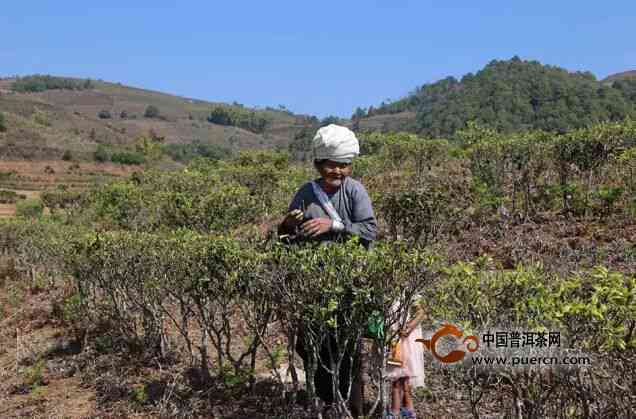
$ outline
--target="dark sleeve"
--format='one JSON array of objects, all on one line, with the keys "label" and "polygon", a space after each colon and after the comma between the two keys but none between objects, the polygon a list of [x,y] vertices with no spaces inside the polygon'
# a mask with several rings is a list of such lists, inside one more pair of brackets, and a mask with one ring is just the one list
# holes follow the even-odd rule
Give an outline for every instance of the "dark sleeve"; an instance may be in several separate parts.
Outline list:
[{"label": "dark sleeve", "polygon": [[371,201],[366,190],[362,184],[357,183],[352,191],[352,221],[344,220],[345,230],[347,233],[359,236],[366,246],[377,237],[377,223],[372,206]]},{"label": "dark sleeve", "polygon": [[[305,184],[297,191],[288,207],[288,212],[296,209],[300,209],[304,211],[307,205],[309,204],[307,184]],[[285,228],[282,223],[278,227],[278,235],[290,234],[294,234],[295,232]]]},{"label": "dark sleeve", "polygon": [[307,183],[300,188],[294,196],[290,204],[289,203],[288,212],[296,209],[300,209],[304,211],[310,202],[310,196],[308,195],[309,191]]}]

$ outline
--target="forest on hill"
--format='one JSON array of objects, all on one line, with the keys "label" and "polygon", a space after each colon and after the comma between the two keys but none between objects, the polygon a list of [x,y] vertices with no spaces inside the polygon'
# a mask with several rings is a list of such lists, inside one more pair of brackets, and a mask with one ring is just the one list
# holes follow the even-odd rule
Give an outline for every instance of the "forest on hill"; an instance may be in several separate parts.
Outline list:
[{"label": "forest on hill", "polygon": [[416,112],[415,120],[403,125],[404,129],[429,137],[448,137],[466,126],[467,122],[474,121],[506,133],[536,129],[562,132],[606,121],[615,121],[634,116],[636,111],[636,80],[628,77],[600,82],[589,72],[571,72],[555,66],[543,65],[536,61],[526,61],[514,56],[511,60],[493,60],[480,71],[467,74],[460,79],[449,77],[434,83],[422,85],[407,97],[367,109],[357,109],[352,118],[360,119],[381,115],[398,114],[407,111]]}]

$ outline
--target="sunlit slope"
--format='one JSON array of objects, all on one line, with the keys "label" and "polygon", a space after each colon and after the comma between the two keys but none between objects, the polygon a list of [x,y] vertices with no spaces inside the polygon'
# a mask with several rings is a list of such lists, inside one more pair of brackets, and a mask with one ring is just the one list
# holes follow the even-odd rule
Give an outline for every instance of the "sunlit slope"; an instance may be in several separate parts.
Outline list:
[{"label": "sunlit slope", "polygon": [[[207,119],[213,106],[222,104],[193,99],[101,81],[92,81],[92,88],[81,90],[49,90],[33,93],[16,93],[11,90],[12,79],[2,79],[0,83],[0,112],[4,115],[6,130],[0,134],[0,159],[61,159],[66,150],[73,151],[74,158],[89,160],[99,144],[124,146],[133,144],[136,138],[152,130],[165,139],[165,144],[185,144],[197,141],[204,144],[214,144],[235,150],[255,148],[285,148],[308,118],[280,110],[254,110],[255,114],[267,119],[268,123],[262,132],[254,132],[233,126],[210,123]],[[160,111],[157,117],[150,118],[143,116],[150,105]],[[228,105],[243,109],[240,104]],[[110,118],[103,118],[105,111]]]}]

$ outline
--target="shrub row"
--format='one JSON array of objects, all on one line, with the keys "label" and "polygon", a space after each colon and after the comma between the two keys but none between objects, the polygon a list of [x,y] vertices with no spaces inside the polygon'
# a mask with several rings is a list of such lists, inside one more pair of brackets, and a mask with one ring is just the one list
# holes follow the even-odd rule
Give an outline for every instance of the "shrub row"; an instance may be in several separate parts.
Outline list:
[{"label": "shrub row", "polygon": [[82,80],[46,75],[33,75],[19,78],[11,84],[11,89],[17,92],[39,92],[54,89],[77,90],[89,89],[93,87],[93,84],[90,79]]},{"label": "shrub row", "polygon": [[[34,266],[46,263],[50,273],[70,275],[75,293],[65,304],[68,321],[83,335],[96,333],[116,339],[129,351],[147,356],[167,357],[184,348],[188,361],[201,368],[205,376],[231,374],[235,377],[251,377],[257,351],[265,352],[275,363],[273,351],[264,338],[274,318],[281,321],[290,341],[295,342],[296,331],[302,331],[304,347],[310,361],[306,373],[312,378],[319,362],[337,370],[351,350],[357,351],[371,313],[386,311],[386,328],[404,322],[415,295],[430,279],[428,256],[417,251],[407,251],[401,246],[382,245],[368,252],[355,241],[339,246],[322,246],[310,249],[292,249],[276,245],[270,248],[258,250],[227,237],[202,235],[185,229],[159,234],[126,231],[97,233],[81,229],[71,230],[49,223],[37,231],[34,223],[14,223],[0,224],[0,230],[6,244],[23,264]],[[327,339],[334,339],[334,351],[327,357],[319,349]],[[377,368],[372,374],[377,390],[383,381],[384,368]],[[398,301],[399,308],[389,311],[383,309]],[[384,351],[379,351],[378,365],[383,365]],[[18,238],[25,234],[33,237],[25,242]],[[339,405],[346,408],[346,395]],[[292,355],[295,347],[292,343],[288,349]],[[385,403],[379,398],[376,407]]]},{"label": "shrub row", "polygon": [[[202,235],[185,229],[161,234],[122,231],[97,233],[48,223],[16,222],[2,222],[0,234],[22,265],[46,268],[48,273],[64,273],[72,278],[76,294],[66,304],[76,328],[119,338],[128,349],[149,356],[168,356],[183,347],[189,360],[206,373],[248,380],[253,373],[253,360],[259,350],[274,358],[273,350],[264,338],[273,319],[279,319],[289,339],[288,354],[293,354],[296,331],[303,330],[303,342],[310,361],[306,372],[310,380],[319,361],[336,371],[351,347],[366,331],[369,317],[376,311],[384,313],[385,331],[394,330],[405,321],[416,294],[420,293],[434,319],[459,325],[468,333],[502,328],[541,331],[560,330],[563,346],[590,355],[596,371],[606,372],[593,378],[583,370],[561,370],[548,375],[538,369],[481,369],[463,363],[450,374],[475,391],[510,392],[509,404],[522,416],[538,417],[563,409],[583,415],[586,411],[603,416],[620,415],[630,409],[629,373],[633,365],[624,361],[636,351],[636,277],[599,268],[562,277],[544,272],[540,266],[520,266],[514,270],[501,270],[486,258],[447,266],[436,256],[395,243],[382,243],[368,252],[354,242],[341,245],[299,249],[279,246],[258,249],[223,236]],[[380,351],[371,363],[370,375],[377,391],[383,381],[384,352]],[[334,349],[327,358],[318,350],[326,339],[334,339]],[[379,390],[376,408],[386,404]],[[481,407],[477,398],[472,408],[478,412]],[[345,410],[346,395],[339,404]]]}]

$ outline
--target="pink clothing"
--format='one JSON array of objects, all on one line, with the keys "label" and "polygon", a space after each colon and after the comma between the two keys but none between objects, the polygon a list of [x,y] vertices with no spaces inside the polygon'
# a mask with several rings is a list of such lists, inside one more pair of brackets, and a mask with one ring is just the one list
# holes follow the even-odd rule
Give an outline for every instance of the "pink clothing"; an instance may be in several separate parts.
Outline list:
[{"label": "pink clothing", "polygon": [[406,338],[400,337],[400,356],[402,363],[402,367],[387,365],[387,377],[392,381],[402,378],[409,378],[412,387],[422,387],[425,385],[424,380],[424,361],[423,344],[420,342],[416,342],[416,339],[422,339],[423,337],[419,324]]}]

